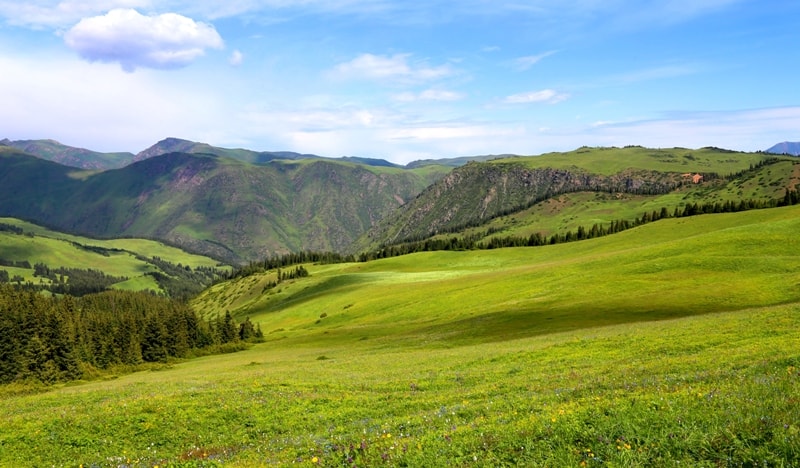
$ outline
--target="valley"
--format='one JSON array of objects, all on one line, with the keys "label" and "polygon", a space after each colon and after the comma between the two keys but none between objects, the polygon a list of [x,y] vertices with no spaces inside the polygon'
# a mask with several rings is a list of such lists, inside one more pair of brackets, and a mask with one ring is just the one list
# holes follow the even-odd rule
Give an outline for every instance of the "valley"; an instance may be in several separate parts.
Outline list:
[{"label": "valley", "polygon": [[[318,156],[226,150],[170,138],[127,167],[97,171],[71,169],[0,145],[0,181],[10,184],[0,200],[0,254],[12,288],[42,289],[41,303],[53,300],[63,317],[72,299],[56,287],[69,280],[69,269],[91,269],[113,278],[105,293],[87,295],[74,304],[135,303],[153,294],[199,323],[207,348],[153,356],[153,342],[172,339],[165,321],[152,337],[147,324],[160,322],[155,313],[117,311],[107,323],[109,337],[127,336],[132,344],[113,366],[95,362],[86,337],[67,319],[61,330],[86,360],[66,378],[35,380],[43,372],[33,365],[51,351],[40,336],[15,338],[22,348],[11,351],[21,362],[0,366],[10,383],[0,386],[0,465],[67,466],[673,466],[791,466],[800,462],[799,387],[800,221],[798,160],[790,156],[716,149],[580,148],[572,152],[525,157],[509,155],[400,167],[369,159],[325,160]],[[239,339],[246,326],[258,326],[259,339]],[[126,336],[115,323],[141,326]],[[0,334],[16,328],[8,320],[0,320]],[[509,239],[541,239],[535,243],[512,244]],[[40,273],[65,268],[52,277]]]}]

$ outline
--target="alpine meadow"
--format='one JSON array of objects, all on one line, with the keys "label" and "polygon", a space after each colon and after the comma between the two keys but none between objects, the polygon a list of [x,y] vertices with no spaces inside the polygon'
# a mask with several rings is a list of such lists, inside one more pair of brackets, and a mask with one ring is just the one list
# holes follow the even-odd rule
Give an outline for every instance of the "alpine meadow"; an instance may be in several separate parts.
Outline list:
[{"label": "alpine meadow", "polygon": [[0,206],[0,304],[0,466],[165,467],[352,466],[767,466],[784,467],[800,465],[800,194],[800,159],[784,154],[738,152],[716,148],[588,148],[531,156],[509,155],[420,162],[401,166],[374,159],[330,159],[295,153],[258,153],[169,139],[115,167],[81,169],[52,161],[55,147],[64,154],[90,154],[93,162],[115,160],[117,154],[82,153],[54,142],[9,142],[0,147],[0,178],[5,186]]}]

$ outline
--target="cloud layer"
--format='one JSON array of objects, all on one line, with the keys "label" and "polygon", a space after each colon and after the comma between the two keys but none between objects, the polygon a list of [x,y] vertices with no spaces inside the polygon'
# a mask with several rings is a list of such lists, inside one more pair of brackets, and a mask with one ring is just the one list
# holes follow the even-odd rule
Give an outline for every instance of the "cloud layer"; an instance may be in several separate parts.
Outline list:
[{"label": "cloud layer", "polygon": [[140,67],[160,69],[180,68],[188,65],[201,56],[210,48],[219,49],[223,47],[223,41],[213,26],[195,21],[187,17],[173,13],[150,16],[145,16],[132,9],[114,9],[104,15],[86,18],[70,29],[64,36],[65,43],[87,61],[118,62],[126,72],[131,72]]}]

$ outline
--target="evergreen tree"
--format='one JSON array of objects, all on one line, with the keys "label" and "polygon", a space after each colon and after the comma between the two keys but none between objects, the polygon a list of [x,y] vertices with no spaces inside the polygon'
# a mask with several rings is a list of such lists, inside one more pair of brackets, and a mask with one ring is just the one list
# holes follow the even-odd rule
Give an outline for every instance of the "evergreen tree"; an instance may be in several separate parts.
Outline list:
[{"label": "evergreen tree", "polygon": [[165,336],[166,332],[163,324],[157,315],[152,314],[147,319],[144,330],[141,345],[142,359],[146,362],[166,362],[167,358],[167,351],[165,343]]}]

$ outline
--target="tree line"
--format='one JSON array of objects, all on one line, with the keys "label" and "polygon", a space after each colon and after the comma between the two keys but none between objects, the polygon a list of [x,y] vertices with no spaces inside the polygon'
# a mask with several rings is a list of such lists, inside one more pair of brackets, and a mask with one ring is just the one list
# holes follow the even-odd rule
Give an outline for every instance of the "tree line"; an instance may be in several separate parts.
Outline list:
[{"label": "tree line", "polygon": [[0,286],[0,385],[18,381],[39,382],[47,384],[90,377],[112,368],[131,368],[144,363],[165,362],[171,359],[240,349],[246,342],[259,340],[264,337],[259,327],[248,320],[238,324],[229,312],[209,320],[200,317],[185,303],[141,292],[111,291],[79,297],[68,296],[51,297],[5,284]]}]

